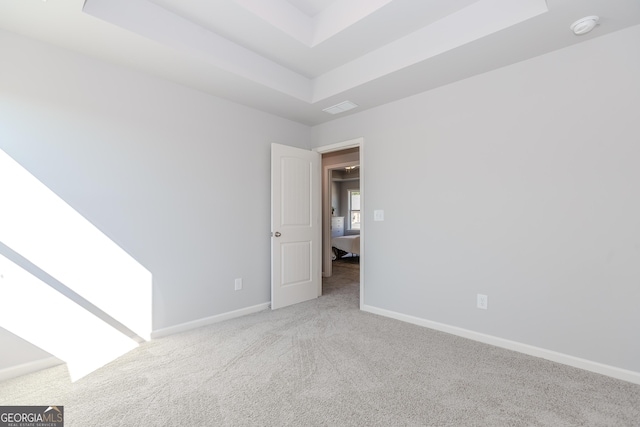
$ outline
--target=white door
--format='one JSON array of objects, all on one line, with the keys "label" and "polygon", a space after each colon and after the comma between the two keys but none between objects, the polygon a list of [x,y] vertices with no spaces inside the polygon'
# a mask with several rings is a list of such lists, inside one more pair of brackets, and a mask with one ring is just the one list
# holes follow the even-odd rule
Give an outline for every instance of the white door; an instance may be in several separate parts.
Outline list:
[{"label": "white door", "polygon": [[321,226],[320,161],[321,157],[319,153],[278,144],[272,144],[271,186],[272,222],[271,226],[272,280],[271,286],[272,310],[316,298],[321,281]]}]

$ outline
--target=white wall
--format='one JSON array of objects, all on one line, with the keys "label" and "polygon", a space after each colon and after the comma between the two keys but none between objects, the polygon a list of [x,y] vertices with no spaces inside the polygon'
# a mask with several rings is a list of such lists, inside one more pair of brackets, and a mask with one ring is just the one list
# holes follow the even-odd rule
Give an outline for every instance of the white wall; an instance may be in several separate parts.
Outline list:
[{"label": "white wall", "polygon": [[[309,127],[285,120],[155,78],[0,31],[2,62],[0,69],[0,148],[13,157],[111,238],[153,274],[153,326],[156,330],[270,301],[270,144],[274,142],[308,148],[310,136]],[[234,291],[234,278],[244,278],[243,291]],[[7,342],[0,342],[1,349],[12,348]]]},{"label": "white wall", "polygon": [[[54,357],[48,353],[38,348],[3,328],[0,328],[0,341],[3,349],[0,353],[0,370],[10,367],[32,363],[42,359]],[[0,372],[0,380],[2,380],[2,373]]]},{"label": "white wall", "polygon": [[331,181],[331,207],[333,212],[332,216],[339,216],[340,208],[341,208],[340,201],[340,192],[339,183],[336,181]]},{"label": "white wall", "polygon": [[[365,305],[506,339],[640,373],[640,188],[640,27],[635,27],[319,126],[312,129],[314,147],[363,136],[367,171]],[[475,308],[477,293],[488,294],[489,310]],[[373,222],[373,209],[385,209],[385,222]]]}]

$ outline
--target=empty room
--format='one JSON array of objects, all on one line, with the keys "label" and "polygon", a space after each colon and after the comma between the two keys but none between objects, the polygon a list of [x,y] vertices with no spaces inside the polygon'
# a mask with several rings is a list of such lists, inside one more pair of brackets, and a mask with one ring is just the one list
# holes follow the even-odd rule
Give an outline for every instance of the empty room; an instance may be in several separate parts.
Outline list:
[{"label": "empty room", "polygon": [[53,425],[347,426],[639,426],[640,417],[640,2],[633,0],[0,0],[0,426],[41,419]]}]

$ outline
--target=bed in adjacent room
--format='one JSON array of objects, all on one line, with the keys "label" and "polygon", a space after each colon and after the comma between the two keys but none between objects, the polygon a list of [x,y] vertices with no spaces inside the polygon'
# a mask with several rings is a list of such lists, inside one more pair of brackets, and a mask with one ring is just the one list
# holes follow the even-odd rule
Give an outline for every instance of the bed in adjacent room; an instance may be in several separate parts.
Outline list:
[{"label": "bed in adjacent room", "polygon": [[334,258],[344,256],[347,252],[356,255],[360,255],[360,235],[347,235],[345,236],[340,236],[332,237],[331,242],[334,254]]}]

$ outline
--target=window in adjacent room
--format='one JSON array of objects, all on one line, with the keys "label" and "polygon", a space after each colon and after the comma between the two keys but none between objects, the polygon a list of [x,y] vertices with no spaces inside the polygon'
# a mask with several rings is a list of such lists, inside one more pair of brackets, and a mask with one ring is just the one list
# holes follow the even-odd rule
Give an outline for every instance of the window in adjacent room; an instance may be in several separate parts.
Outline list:
[{"label": "window in adjacent room", "polygon": [[360,189],[348,190],[349,202],[349,216],[350,220],[349,227],[350,230],[360,230],[360,223],[361,225],[360,216]]}]

